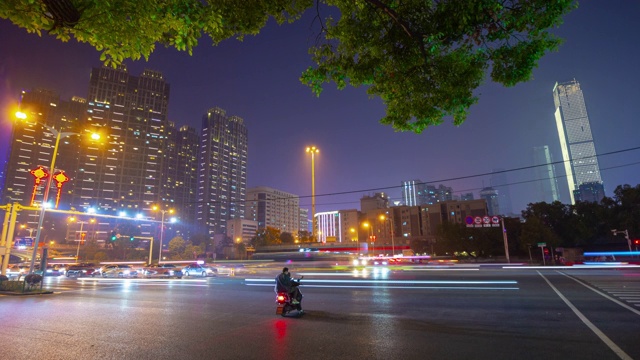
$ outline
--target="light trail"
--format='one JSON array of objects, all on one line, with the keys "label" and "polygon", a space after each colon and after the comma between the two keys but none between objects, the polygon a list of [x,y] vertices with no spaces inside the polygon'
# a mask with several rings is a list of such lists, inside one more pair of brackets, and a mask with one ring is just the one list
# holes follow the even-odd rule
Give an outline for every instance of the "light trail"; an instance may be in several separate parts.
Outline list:
[{"label": "light trail", "polygon": [[[481,285],[479,284],[493,285],[502,284],[500,285],[517,284],[518,282],[514,280],[508,280],[486,281],[482,280],[472,281],[463,280],[459,281],[433,280],[358,280],[335,280],[313,279],[304,279],[304,286],[307,286],[307,283],[332,283],[355,284],[373,283],[378,284],[396,284],[400,285],[411,284],[445,284],[452,285],[456,284],[465,285]],[[264,279],[256,278],[252,279],[248,278],[244,282],[266,282],[275,283],[275,279]]]},{"label": "light trail", "polygon": [[[427,289],[450,290],[518,290],[521,288],[515,287],[479,287],[457,286],[390,286],[385,289]],[[360,289],[364,288],[373,289],[380,289],[380,286],[362,285],[349,286],[343,285],[305,285],[300,286],[311,288],[339,288]],[[260,286],[264,287],[268,286],[270,287],[274,285],[270,284],[245,284],[248,286]]]}]

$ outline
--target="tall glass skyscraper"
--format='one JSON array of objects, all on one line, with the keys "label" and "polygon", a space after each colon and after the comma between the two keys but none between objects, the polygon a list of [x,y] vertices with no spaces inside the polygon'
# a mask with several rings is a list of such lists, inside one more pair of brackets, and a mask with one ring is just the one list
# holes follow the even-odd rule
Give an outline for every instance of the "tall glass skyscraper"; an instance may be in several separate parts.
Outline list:
[{"label": "tall glass skyscraper", "polygon": [[242,118],[235,116],[228,117],[225,110],[217,107],[211,109],[203,116],[202,127],[198,176],[198,190],[196,212],[196,220],[199,224],[209,235],[226,234],[226,221],[235,218],[244,218],[246,191],[248,140],[248,132]]},{"label": "tall glass skyscraper", "polygon": [[575,80],[563,83],[556,83],[553,89],[555,108],[555,116],[568,184],[571,204],[575,204],[575,193],[581,184],[597,182],[602,183],[596,152],[582,90],[579,83]]},{"label": "tall glass skyscraper", "polygon": [[547,203],[551,203],[555,201],[559,201],[559,195],[557,181],[552,157],[548,145],[543,145],[545,146],[533,147],[534,171],[535,186],[538,197],[538,199]]}]

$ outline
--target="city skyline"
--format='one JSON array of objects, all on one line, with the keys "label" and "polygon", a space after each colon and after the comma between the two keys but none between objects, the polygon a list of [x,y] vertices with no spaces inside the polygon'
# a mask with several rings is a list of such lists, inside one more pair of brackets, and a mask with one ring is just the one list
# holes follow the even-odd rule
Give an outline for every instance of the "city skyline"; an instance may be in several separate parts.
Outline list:
[{"label": "city skyline", "polygon": [[[139,73],[146,68],[162,72],[172,89],[168,120],[195,128],[206,110],[217,105],[243,118],[251,132],[247,175],[248,187],[267,186],[300,195],[300,207],[310,207],[311,181],[310,160],[303,151],[307,145],[318,145],[322,150],[316,160],[317,212],[355,208],[363,195],[384,191],[396,201],[401,199],[401,179],[415,179],[451,186],[456,194],[479,191],[490,182],[490,175],[473,177],[478,174],[490,174],[494,168],[511,169],[532,166],[530,148],[548,144],[555,159],[561,158],[553,114],[554,107],[549,95],[553,84],[577,78],[584,90],[598,152],[605,155],[638,146],[631,131],[633,111],[629,106],[640,91],[632,87],[639,75],[633,69],[633,56],[638,50],[624,47],[633,40],[629,28],[638,27],[631,16],[639,10],[639,4],[616,1],[583,4],[567,16],[561,28],[554,31],[566,40],[559,50],[542,59],[532,81],[508,89],[489,82],[479,89],[479,103],[472,107],[468,121],[457,129],[450,122],[428,129],[421,135],[399,133],[377,123],[384,110],[379,100],[369,100],[363,89],[347,89],[340,92],[329,86],[318,99],[297,78],[310,62],[306,50],[314,35],[309,29],[310,15],[295,24],[282,26],[271,24],[257,36],[246,38],[244,42],[226,41],[216,48],[202,42],[192,56],[160,48],[148,61],[128,62],[130,73]],[[87,46],[61,43],[47,37],[39,38],[3,21],[0,30],[8,35],[0,40],[2,88],[1,104],[6,111],[21,90],[36,87],[58,88],[63,98],[86,95],[89,68],[100,65],[97,52]],[[616,185],[635,184],[640,178],[639,166],[631,164],[637,152],[623,152],[599,158],[607,196],[611,196]],[[542,201],[531,197],[531,171],[509,171],[514,213],[522,210],[528,202]],[[3,110],[2,129],[6,133],[10,116]],[[561,189],[560,201],[569,203],[568,189]]]}]

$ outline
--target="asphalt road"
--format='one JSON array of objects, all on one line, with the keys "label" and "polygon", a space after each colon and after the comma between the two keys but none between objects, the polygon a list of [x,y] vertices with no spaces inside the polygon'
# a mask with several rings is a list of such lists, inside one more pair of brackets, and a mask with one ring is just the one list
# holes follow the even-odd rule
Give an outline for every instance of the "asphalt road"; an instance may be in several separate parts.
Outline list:
[{"label": "asphalt road", "polygon": [[640,270],[508,269],[495,268],[433,267],[386,271],[346,272],[329,269],[311,269],[293,264],[293,275],[303,274],[304,317],[275,315],[273,280],[278,268],[236,272],[234,277],[145,280],[47,278],[45,287],[54,291],[52,295],[24,296],[0,296],[0,359],[13,359],[359,359],[640,359]]}]

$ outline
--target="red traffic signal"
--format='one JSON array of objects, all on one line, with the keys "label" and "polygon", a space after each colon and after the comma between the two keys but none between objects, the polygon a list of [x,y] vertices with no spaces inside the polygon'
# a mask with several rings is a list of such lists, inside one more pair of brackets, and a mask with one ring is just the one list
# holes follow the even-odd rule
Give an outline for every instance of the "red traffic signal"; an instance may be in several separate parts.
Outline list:
[{"label": "red traffic signal", "polygon": [[634,242],[635,245],[640,245],[640,239],[635,239]]}]

